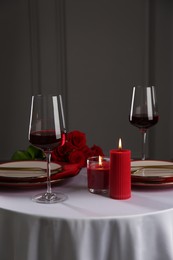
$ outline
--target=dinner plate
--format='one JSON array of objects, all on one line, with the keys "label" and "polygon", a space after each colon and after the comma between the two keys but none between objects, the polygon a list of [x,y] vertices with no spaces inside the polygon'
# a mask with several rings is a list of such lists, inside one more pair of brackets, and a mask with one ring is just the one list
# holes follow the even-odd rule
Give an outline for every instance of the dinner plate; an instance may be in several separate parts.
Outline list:
[{"label": "dinner plate", "polygon": [[153,186],[157,187],[166,186],[173,186],[173,162],[165,161],[150,160],[146,160],[144,161],[132,161],[131,164],[131,173],[132,185],[141,186]]},{"label": "dinner plate", "polygon": [[173,182],[158,182],[160,183],[155,182],[157,183],[151,182],[152,183],[148,182],[144,182],[140,181],[138,182],[134,181],[136,182],[132,182],[132,186],[137,187],[147,187],[151,188],[149,187],[154,188],[164,188],[164,187],[166,188],[173,187]]},{"label": "dinner plate", "polygon": [[[41,180],[37,179],[37,181],[31,182],[32,181],[27,181],[23,182],[19,180],[20,181],[11,182],[13,181],[6,181],[8,182],[0,180],[0,187],[9,188],[32,188],[45,186],[47,185],[47,181],[44,179]],[[52,181],[51,179],[51,183],[52,185],[59,184],[65,182],[66,179],[53,179]]]},{"label": "dinner plate", "polygon": [[[35,180],[33,179],[44,178],[46,177],[46,173],[47,165],[46,161],[11,161],[13,162],[9,162],[1,164],[0,165],[0,180],[4,179],[8,180],[19,181],[24,180],[22,181],[27,181],[30,179]],[[51,163],[51,175],[52,175],[58,172],[62,171],[62,166],[58,164],[54,163]]]},{"label": "dinner plate", "polygon": [[[14,161],[16,162],[11,162],[0,164],[0,187],[9,188],[32,188],[46,186],[47,184],[47,176],[46,171],[47,163],[44,161]],[[51,162],[51,183],[52,185],[59,184],[63,184],[67,180],[72,177],[76,176],[79,172],[80,171],[80,167],[78,164],[74,164],[62,163],[62,165],[55,163]]]}]

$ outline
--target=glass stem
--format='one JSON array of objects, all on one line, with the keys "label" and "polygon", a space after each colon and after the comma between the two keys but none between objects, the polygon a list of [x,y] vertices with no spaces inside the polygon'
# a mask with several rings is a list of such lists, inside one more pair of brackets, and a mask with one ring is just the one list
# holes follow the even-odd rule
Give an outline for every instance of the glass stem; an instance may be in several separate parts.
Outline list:
[{"label": "glass stem", "polygon": [[52,190],[51,189],[51,168],[50,164],[51,160],[51,153],[46,153],[47,165],[47,194],[51,194]]},{"label": "glass stem", "polygon": [[143,130],[142,131],[142,160],[145,160],[146,158],[146,137],[147,133],[145,129]]}]

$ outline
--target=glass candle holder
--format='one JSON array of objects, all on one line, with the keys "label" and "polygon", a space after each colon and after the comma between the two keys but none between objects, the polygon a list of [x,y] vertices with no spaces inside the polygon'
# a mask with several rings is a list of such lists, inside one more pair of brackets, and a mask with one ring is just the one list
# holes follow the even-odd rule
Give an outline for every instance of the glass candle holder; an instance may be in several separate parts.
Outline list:
[{"label": "glass candle holder", "polygon": [[94,156],[96,157],[92,157],[88,158],[87,163],[87,170],[88,186],[88,190],[92,193],[100,194],[104,194],[108,192],[109,186],[109,174],[110,164],[110,160],[108,157],[98,156]]}]

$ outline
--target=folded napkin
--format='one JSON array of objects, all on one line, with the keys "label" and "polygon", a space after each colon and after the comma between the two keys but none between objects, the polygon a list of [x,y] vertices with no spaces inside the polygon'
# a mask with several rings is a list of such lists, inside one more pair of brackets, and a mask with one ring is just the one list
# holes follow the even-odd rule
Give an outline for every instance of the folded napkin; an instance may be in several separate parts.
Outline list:
[{"label": "folded napkin", "polygon": [[56,162],[61,165],[62,165],[62,171],[56,174],[56,173],[51,176],[52,181],[53,180],[57,179],[61,179],[70,177],[75,176],[78,174],[81,169],[80,165],[78,164],[76,164],[62,163]]}]

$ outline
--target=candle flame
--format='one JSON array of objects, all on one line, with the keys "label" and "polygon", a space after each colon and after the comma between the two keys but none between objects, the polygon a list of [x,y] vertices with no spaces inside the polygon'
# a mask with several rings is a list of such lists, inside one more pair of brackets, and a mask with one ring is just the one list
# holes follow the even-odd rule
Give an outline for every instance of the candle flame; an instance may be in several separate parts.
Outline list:
[{"label": "candle flame", "polygon": [[119,138],[119,142],[118,147],[121,151],[122,148],[122,142],[121,138]]},{"label": "candle flame", "polygon": [[102,158],[103,157],[99,156],[99,166],[102,166]]}]

